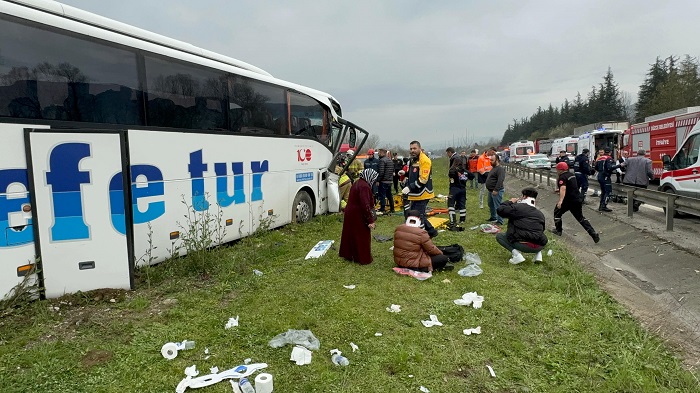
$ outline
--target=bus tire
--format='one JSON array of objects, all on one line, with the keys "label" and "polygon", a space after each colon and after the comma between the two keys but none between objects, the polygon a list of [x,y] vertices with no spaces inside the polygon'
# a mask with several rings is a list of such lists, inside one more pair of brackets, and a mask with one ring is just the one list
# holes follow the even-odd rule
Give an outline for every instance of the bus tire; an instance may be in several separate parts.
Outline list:
[{"label": "bus tire", "polygon": [[311,220],[313,216],[313,205],[310,195],[305,191],[300,191],[296,196],[293,203],[293,216],[292,218],[294,223],[305,223]]}]

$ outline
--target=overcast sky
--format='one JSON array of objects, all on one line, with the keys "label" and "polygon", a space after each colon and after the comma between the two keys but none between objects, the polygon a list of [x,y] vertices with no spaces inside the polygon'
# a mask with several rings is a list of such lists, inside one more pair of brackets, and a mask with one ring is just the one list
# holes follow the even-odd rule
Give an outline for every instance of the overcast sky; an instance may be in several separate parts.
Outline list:
[{"label": "overcast sky", "polygon": [[571,101],[579,91],[585,99],[593,84],[598,85],[610,66],[621,90],[636,96],[645,75],[657,56],[686,55],[697,56],[700,33],[700,0],[667,1],[573,0],[549,1],[407,0],[295,1],[191,0],[62,0],[66,4],[186,42],[253,64],[277,77],[331,93],[343,106],[343,117],[378,135],[382,142],[406,144],[415,138],[430,146],[475,139],[501,136],[512,119],[531,115],[540,106],[561,105],[566,97]]}]

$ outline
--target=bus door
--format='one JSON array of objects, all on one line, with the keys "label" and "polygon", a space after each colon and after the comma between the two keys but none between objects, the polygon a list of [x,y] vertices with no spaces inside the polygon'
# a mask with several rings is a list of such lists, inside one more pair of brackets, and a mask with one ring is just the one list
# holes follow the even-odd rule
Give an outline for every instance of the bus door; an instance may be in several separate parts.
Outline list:
[{"label": "bus door", "polygon": [[132,289],[133,285],[133,241],[130,197],[129,177],[126,135],[123,131],[75,131],[27,129],[25,135],[34,230],[35,244],[44,296],[48,298],[58,297],[64,294],[106,288]]}]

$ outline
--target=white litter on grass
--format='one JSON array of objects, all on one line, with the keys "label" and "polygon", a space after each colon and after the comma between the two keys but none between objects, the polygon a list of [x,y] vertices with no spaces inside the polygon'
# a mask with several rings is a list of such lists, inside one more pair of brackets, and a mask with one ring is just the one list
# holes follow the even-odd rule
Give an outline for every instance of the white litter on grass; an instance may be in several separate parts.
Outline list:
[{"label": "white litter on grass", "polygon": [[252,360],[251,358],[247,358],[244,360],[244,364],[248,365],[249,364],[253,361]]},{"label": "white litter on grass", "polygon": [[304,347],[298,345],[293,348],[291,353],[290,360],[295,362],[298,365],[303,365],[310,364],[312,359],[312,352]]},{"label": "white litter on grass", "polygon": [[218,367],[216,366],[210,368],[210,373],[213,374],[217,374],[219,371]]},{"label": "white litter on grass", "polygon": [[426,393],[430,393],[430,390],[427,388],[423,386],[420,386],[419,390],[422,392]]},{"label": "white litter on grass", "polygon": [[205,355],[204,360],[208,360],[210,358],[209,351],[208,347],[205,347],[204,353]]},{"label": "white litter on grass", "polygon": [[547,255],[548,256],[552,256],[553,254],[553,250],[549,249],[551,250],[548,250]]},{"label": "white litter on grass", "polygon": [[377,337],[381,337],[382,335],[382,333],[378,332],[376,332],[375,335]]},{"label": "white litter on grass", "polygon": [[436,315],[430,315],[430,320],[423,320],[421,321],[424,326],[426,327],[439,326],[443,326],[443,325],[438,319]]},{"label": "white litter on grass", "polygon": [[467,306],[472,305],[476,309],[481,308],[484,300],[484,297],[477,294],[477,292],[468,292],[463,295],[461,299],[457,299],[453,301],[456,305],[462,305]]},{"label": "white litter on grass", "polygon": [[196,365],[192,365],[192,366],[186,368],[185,371],[185,375],[191,377],[195,377],[200,374],[198,370],[197,372]]},{"label": "white litter on grass", "polygon": [[386,309],[388,312],[399,313],[401,310],[401,306],[396,304],[391,304],[391,306],[386,308]]},{"label": "white litter on grass", "polygon": [[242,393],[239,386],[238,381],[230,380],[232,387],[234,393]]},{"label": "white litter on grass", "polygon": [[471,328],[465,329],[463,330],[463,334],[468,335],[477,334],[481,334],[481,328],[482,327],[478,326],[475,328]]},{"label": "white litter on grass", "polygon": [[415,376],[411,374],[408,375],[409,378],[413,378]]},{"label": "white litter on grass", "polygon": [[263,272],[256,269],[252,271],[254,272],[253,273],[258,276],[262,276],[263,274]]},{"label": "white litter on grass", "polygon": [[391,250],[395,249],[394,248],[394,246],[392,246],[388,249]]},{"label": "white litter on grass", "polygon": [[239,326],[239,316],[235,316],[237,317],[230,317],[228,321],[225,326],[225,329],[230,329],[230,328]]},{"label": "white litter on grass", "polygon": [[351,290],[356,288],[356,285],[352,284],[353,285],[344,285],[343,287],[347,289],[350,289]]},{"label": "white litter on grass", "polygon": [[358,349],[359,351],[359,348],[355,343],[351,342],[350,341],[350,345],[351,347],[353,352],[357,351]]},{"label": "white litter on grass", "polygon": [[486,367],[487,367],[489,371],[491,376],[494,377],[496,377],[496,375],[493,369],[490,365],[486,365]]}]

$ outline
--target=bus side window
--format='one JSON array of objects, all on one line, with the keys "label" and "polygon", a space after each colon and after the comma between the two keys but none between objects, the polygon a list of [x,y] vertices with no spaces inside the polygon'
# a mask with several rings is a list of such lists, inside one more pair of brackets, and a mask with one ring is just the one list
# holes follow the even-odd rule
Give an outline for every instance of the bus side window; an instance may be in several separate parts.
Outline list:
[{"label": "bus side window", "polygon": [[39,119],[120,124],[143,124],[142,107],[139,103],[141,93],[137,88],[139,84],[135,51],[96,40],[89,40],[36,26],[9,17],[0,19],[0,46],[4,55],[0,61],[0,116]]},{"label": "bus side window", "polygon": [[[230,119],[230,131],[258,134],[276,134],[287,135],[287,117],[285,92],[283,88],[247,78],[239,75],[231,75],[229,83],[229,107],[243,109],[248,115],[246,120],[239,116]],[[230,111],[230,116],[234,115]]]},{"label": "bus side window", "polygon": [[146,73],[148,82],[147,97],[147,124],[153,126],[193,129],[222,129],[226,128],[224,117],[225,89],[225,74],[218,71],[200,66],[187,65],[168,59],[149,55],[145,57]]}]

